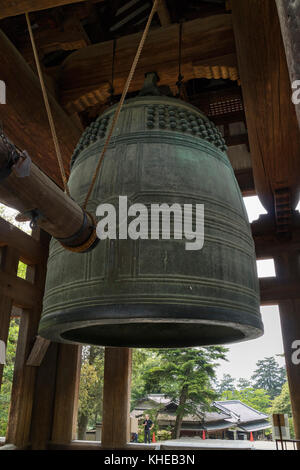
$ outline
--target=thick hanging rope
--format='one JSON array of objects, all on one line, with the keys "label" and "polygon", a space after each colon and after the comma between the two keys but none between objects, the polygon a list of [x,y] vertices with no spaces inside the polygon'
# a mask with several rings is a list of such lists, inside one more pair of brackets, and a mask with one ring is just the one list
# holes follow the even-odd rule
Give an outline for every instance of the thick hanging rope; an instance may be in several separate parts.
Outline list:
[{"label": "thick hanging rope", "polygon": [[112,124],[111,126],[103,148],[91,182],[86,198],[84,202],[83,209],[86,209],[89,200],[95,184],[102,162],[106,151],[110,142],[113,132],[121,111],[123,105],[135,71],[138,62],[146,39],[148,34],[149,29],[154,15],[157,10],[158,4],[160,0],[155,0],[144,31],[140,42],[133,62],[125,85],[122,94],[121,98],[116,111],[113,118]]},{"label": "thick hanging rope", "polygon": [[65,191],[70,196],[67,180],[65,172],[61,153],[58,141],[57,135],[53,118],[45,85],[43,75],[41,70],[40,63],[35,42],[30,21],[28,12],[25,13],[28,28],[36,65],[40,82],[47,114],[49,122],[55,149],[58,162]]},{"label": "thick hanging rope", "polygon": [[113,104],[114,88],[114,80],[115,64],[116,46],[116,39],[114,39],[113,42],[112,60],[112,70],[111,79],[110,96],[110,102],[111,106]]},{"label": "thick hanging rope", "polygon": [[179,97],[180,99],[182,86],[183,85],[183,81],[184,77],[181,72],[182,60],[182,32],[183,24],[184,23],[180,22],[179,27],[179,41],[178,64],[178,80],[176,84],[178,89],[178,92],[177,97]]}]

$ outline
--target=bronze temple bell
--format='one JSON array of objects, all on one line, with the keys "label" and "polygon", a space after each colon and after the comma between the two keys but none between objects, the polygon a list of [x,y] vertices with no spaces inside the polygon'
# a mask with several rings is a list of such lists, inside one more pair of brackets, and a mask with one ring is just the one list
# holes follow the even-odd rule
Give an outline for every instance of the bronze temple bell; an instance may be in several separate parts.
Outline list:
[{"label": "bronze temple bell", "polygon": [[[81,255],[67,251],[55,239],[51,242],[43,310],[38,334],[54,341],[125,347],[184,347],[230,343],[258,337],[264,332],[259,309],[259,292],[254,245],[242,197],[226,152],[225,142],[215,125],[195,107],[178,99],[160,95],[158,88],[147,88],[147,83],[140,96],[126,101],[103,161],[87,210],[95,215],[98,204],[109,203],[118,206],[119,196],[128,196],[128,206],[140,202],[149,208],[151,204],[204,204],[204,245],[201,250],[189,251],[185,249],[186,239],[111,239],[101,240],[92,251]],[[71,195],[82,206],[86,195],[116,108],[112,106],[85,130],[74,152],[69,184]]]}]

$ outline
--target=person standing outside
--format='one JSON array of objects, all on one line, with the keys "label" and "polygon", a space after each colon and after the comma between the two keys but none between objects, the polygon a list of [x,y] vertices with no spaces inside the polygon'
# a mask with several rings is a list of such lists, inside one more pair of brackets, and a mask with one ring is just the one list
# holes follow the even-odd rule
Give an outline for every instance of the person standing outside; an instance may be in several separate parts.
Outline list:
[{"label": "person standing outside", "polygon": [[151,439],[150,432],[152,429],[154,425],[154,424],[149,417],[149,416],[147,413],[145,416],[145,419],[143,423],[144,429],[144,443],[147,443],[147,441],[150,445]]}]

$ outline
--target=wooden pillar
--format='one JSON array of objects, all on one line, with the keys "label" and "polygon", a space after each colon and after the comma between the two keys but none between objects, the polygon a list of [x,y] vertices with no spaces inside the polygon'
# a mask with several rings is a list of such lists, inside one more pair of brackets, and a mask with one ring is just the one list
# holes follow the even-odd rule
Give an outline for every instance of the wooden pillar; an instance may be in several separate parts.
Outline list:
[{"label": "wooden pillar", "polygon": [[55,402],[53,419],[52,438],[52,442],[60,444],[69,444],[76,436],[77,410],[80,375],[81,355],[81,349],[79,345],[59,344],[56,381]]},{"label": "wooden pillar", "polygon": [[[33,282],[40,292],[40,296],[31,309],[26,309],[22,310],[14,371],[11,399],[11,404],[6,439],[8,443],[14,444],[19,448],[26,448],[29,443],[30,428],[35,384],[36,368],[31,366],[26,366],[26,361],[36,336],[42,307],[42,296],[44,287],[46,271],[46,262],[33,267],[29,266],[27,268],[26,280]],[[48,252],[49,235],[38,230],[32,236],[40,238],[41,245],[45,245],[45,252]],[[45,260],[48,258],[45,253]]]},{"label": "wooden pillar", "polygon": [[[291,83],[297,80],[300,80],[300,30],[299,25],[300,5],[300,1],[282,0],[276,0],[282,35],[285,48],[287,61]],[[300,103],[295,103],[295,107],[297,115],[299,127],[300,127]],[[299,86],[297,86],[298,90]]]},{"label": "wooden pillar", "polygon": [[[292,408],[294,426],[296,439],[300,439],[300,364],[297,364],[293,355],[296,351],[293,347],[294,340],[300,341],[300,294],[299,299],[285,300],[279,302],[279,308],[286,365]],[[281,253],[275,257],[275,265],[277,278],[284,283],[292,282],[299,279],[300,275],[300,251]],[[300,451],[300,446],[297,447]]]},{"label": "wooden pillar", "polygon": [[[0,286],[0,340],[7,344],[8,334],[9,332],[10,320],[13,303],[12,299],[6,296],[2,286]],[[12,275],[16,275],[18,267],[19,257],[18,253],[13,248],[6,246],[1,249],[0,258],[1,271]],[[0,390],[2,381],[3,369],[4,365],[0,364]]]},{"label": "wooden pillar", "polygon": [[274,214],[274,195],[277,190],[288,188],[290,192],[291,205],[294,209],[298,202],[299,190],[300,158],[299,160],[300,135],[294,106],[292,102],[292,93],[276,5],[275,0],[232,0],[232,15],[241,83],[244,100],[255,186],[260,200],[270,214]]},{"label": "wooden pillar", "polygon": [[131,363],[132,361],[132,350],[127,348],[116,348],[106,347],[105,352],[104,381],[103,402],[103,419],[102,442],[102,448],[120,449],[124,448],[129,440],[130,430],[130,422],[129,418],[130,408]]},{"label": "wooden pillar", "polygon": [[55,396],[56,374],[58,351],[59,344],[55,343],[51,343],[40,366],[37,369],[31,422],[30,437],[30,450],[46,450],[49,442],[51,438]]}]

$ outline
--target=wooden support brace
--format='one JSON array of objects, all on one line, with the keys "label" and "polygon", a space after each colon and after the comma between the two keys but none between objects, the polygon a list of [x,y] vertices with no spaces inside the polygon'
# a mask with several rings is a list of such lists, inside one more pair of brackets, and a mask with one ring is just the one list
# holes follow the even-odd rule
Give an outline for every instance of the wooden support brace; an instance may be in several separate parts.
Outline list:
[{"label": "wooden support brace", "polygon": [[33,265],[43,263],[45,255],[44,249],[39,242],[32,237],[5,220],[0,217],[0,247],[3,246],[9,245],[14,252],[18,252],[20,255],[20,260],[29,265]]},{"label": "wooden support brace", "polygon": [[41,364],[43,360],[51,342],[51,341],[41,337],[42,336],[37,336],[34,343],[33,347],[26,362],[26,365],[29,366],[39,367]]},{"label": "wooden support brace", "polygon": [[166,26],[171,24],[171,19],[169,11],[165,0],[160,0],[157,9],[157,11],[161,25],[162,26]]}]

